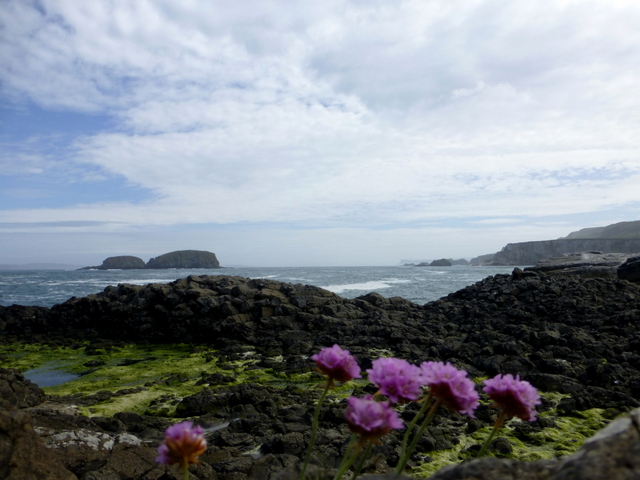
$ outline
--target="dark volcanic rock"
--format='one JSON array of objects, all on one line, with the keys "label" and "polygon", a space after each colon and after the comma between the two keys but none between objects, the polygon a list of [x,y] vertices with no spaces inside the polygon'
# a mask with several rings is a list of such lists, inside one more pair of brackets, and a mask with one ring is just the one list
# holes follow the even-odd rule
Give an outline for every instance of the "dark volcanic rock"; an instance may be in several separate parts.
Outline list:
[{"label": "dark volcanic rock", "polygon": [[17,410],[11,405],[0,400],[0,478],[10,480],[76,480],[76,476],[64,467],[53,452],[45,447],[42,441],[33,429],[30,415],[23,411]]},{"label": "dark volcanic rock", "polygon": [[26,379],[19,370],[0,368],[0,398],[6,401],[13,406],[19,408],[25,408],[35,406],[44,402],[46,398],[44,391],[37,385]]},{"label": "dark volcanic rock", "polygon": [[[544,402],[539,411],[553,409],[568,415],[595,407],[605,409],[609,417],[639,407],[640,387],[640,286],[623,280],[549,275],[517,269],[510,275],[496,275],[422,307],[401,298],[389,298],[373,293],[349,300],[317,287],[230,276],[192,276],[167,284],[113,286],[96,295],[72,299],[50,309],[18,306],[0,307],[0,338],[25,341],[90,340],[89,350],[103,348],[115,342],[199,343],[214,349],[227,362],[239,360],[250,351],[258,367],[285,373],[309,373],[313,365],[308,356],[336,342],[356,355],[363,370],[370,367],[374,349],[384,350],[415,363],[427,360],[448,361],[478,377],[506,373],[519,374],[541,390],[565,394],[559,404]],[[317,392],[246,384],[230,384],[233,377],[202,377],[202,391],[182,399],[177,413],[186,417],[199,416],[198,422],[228,424],[207,436],[211,446],[203,461],[211,471],[199,470],[205,478],[232,479],[268,478],[280,471],[295,467],[306,447]],[[134,435],[146,439],[158,440],[167,421],[126,412],[115,416],[115,421],[80,419],[70,427],[102,444],[121,445],[110,450],[86,451],[79,446],[63,447],[52,432],[50,445],[63,453],[67,467],[81,478],[88,472],[86,457],[100,463],[93,471],[118,472],[121,478],[128,478],[116,459],[137,457],[135,471],[159,472],[150,464],[154,448],[117,435]],[[341,458],[349,435],[342,418],[344,399],[323,407],[317,447],[312,463],[334,469]],[[458,441],[460,433],[481,427],[444,410],[420,442],[421,452],[449,448]],[[402,432],[393,432],[375,450],[378,472],[396,464]],[[511,478],[529,467],[514,460],[485,459],[486,470],[497,472],[492,478]],[[71,420],[61,415],[33,416],[40,428],[60,428]],[[482,422],[493,422],[496,413],[484,404],[476,414]],[[541,420],[520,428],[523,435],[539,432],[548,424]],[[532,472],[558,466],[559,462],[529,464]],[[77,404],[98,401],[100,395],[72,399]],[[475,462],[461,465],[471,469]]]},{"label": "dark volcanic rock", "polygon": [[183,251],[176,251],[165,254],[158,257],[152,258],[147,262],[146,267],[152,269],[183,268],[219,268],[220,265],[215,254],[207,251],[185,250]]},{"label": "dark volcanic rock", "polygon": [[640,283],[640,257],[636,256],[637,257],[628,258],[623,264],[619,266],[617,270],[617,274],[620,279],[626,280],[637,283]]}]

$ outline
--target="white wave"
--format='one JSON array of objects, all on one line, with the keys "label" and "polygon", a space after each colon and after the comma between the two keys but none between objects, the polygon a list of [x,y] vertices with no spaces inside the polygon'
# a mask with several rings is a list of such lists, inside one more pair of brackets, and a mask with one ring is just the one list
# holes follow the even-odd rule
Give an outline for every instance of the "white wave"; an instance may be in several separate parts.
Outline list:
[{"label": "white wave", "polygon": [[391,288],[393,284],[402,283],[408,283],[408,280],[395,280],[371,281],[360,283],[322,286],[320,287],[335,293],[339,294],[347,290],[354,290],[373,291],[382,289]]}]

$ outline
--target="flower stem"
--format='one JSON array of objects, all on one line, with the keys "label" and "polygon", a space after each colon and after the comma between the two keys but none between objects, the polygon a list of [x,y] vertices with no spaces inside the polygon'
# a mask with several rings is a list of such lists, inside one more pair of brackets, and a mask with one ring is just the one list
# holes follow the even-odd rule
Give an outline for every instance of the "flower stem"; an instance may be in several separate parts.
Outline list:
[{"label": "flower stem", "polygon": [[368,456],[370,452],[372,444],[369,442],[363,454],[362,455],[360,460],[353,473],[352,480],[355,480],[358,476],[364,464],[364,462]]},{"label": "flower stem", "polygon": [[493,439],[498,431],[503,425],[506,415],[505,411],[501,410],[499,414],[493,429],[483,444],[477,456],[477,458],[481,457],[485,454],[486,450],[490,443]]},{"label": "flower stem", "polygon": [[440,399],[437,399],[430,408],[427,416],[414,436],[411,443],[407,449],[403,454],[396,468],[396,473],[401,474],[405,467],[412,453],[426,428],[431,422],[434,416],[437,409],[440,405],[442,403]]},{"label": "flower stem", "polygon": [[416,426],[418,420],[422,417],[429,406],[431,402],[432,398],[432,393],[430,392],[425,401],[422,402],[422,406],[419,412],[415,415],[407,429],[403,438],[401,451],[403,455],[406,450],[410,434]]},{"label": "flower stem", "polygon": [[[344,474],[353,463],[357,457],[362,448],[362,443],[358,442],[354,444],[353,442],[357,435],[353,434],[349,443],[350,447],[345,454],[338,470],[333,480],[340,480]],[[349,453],[351,449],[351,456]]]},{"label": "flower stem", "polygon": [[312,452],[316,439],[319,421],[319,418],[322,404],[328,392],[331,387],[331,381],[327,379],[326,385],[321,396],[318,401],[316,407],[313,420],[311,436],[309,444],[300,476],[300,480],[304,480],[307,468]]},{"label": "flower stem", "polygon": [[184,475],[184,480],[189,480],[189,477],[188,464],[183,467]]}]

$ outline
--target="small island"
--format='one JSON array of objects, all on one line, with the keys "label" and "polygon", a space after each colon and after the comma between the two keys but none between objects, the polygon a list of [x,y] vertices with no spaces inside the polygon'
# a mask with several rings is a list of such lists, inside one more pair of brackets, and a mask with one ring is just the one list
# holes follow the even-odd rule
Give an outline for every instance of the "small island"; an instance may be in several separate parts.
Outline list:
[{"label": "small island", "polygon": [[207,251],[189,250],[181,250],[167,253],[151,259],[146,263],[141,258],[134,256],[119,256],[109,257],[103,261],[102,265],[85,267],[79,270],[108,270],[119,269],[123,270],[138,269],[167,269],[198,268],[221,268],[218,260],[215,254]]}]

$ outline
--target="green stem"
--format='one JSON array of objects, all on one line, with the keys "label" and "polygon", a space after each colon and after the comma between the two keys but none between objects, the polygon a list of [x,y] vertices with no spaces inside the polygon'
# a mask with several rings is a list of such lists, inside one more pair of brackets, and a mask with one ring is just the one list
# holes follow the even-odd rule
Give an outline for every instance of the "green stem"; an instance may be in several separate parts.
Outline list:
[{"label": "green stem", "polygon": [[357,478],[361,471],[365,461],[369,454],[371,449],[372,445],[369,441],[363,454],[362,455],[360,460],[354,471],[352,478],[352,480],[354,480]]},{"label": "green stem", "polygon": [[426,428],[431,422],[434,416],[437,409],[440,405],[442,403],[440,399],[437,399],[433,404],[430,409],[427,416],[422,424],[419,429],[414,436],[411,443],[408,448],[403,454],[396,468],[396,473],[401,474],[405,467],[408,461],[423,433]]},{"label": "green stem", "polygon": [[410,434],[413,430],[418,421],[424,414],[431,402],[432,398],[432,393],[430,392],[428,396],[425,401],[424,401],[420,410],[413,418],[404,435],[402,443],[402,447],[401,451],[403,456],[406,450]]},{"label": "green stem", "polygon": [[505,411],[501,410],[499,414],[493,429],[489,436],[485,441],[482,446],[477,456],[477,459],[481,457],[485,454],[486,450],[490,443],[493,439],[498,431],[503,425],[506,415]]},{"label": "green stem", "polygon": [[[349,455],[349,450],[347,450],[339,468],[333,480],[340,480],[341,478],[351,465],[352,465],[361,449],[361,445],[359,442],[351,447],[351,455]],[[351,438],[350,444],[351,446],[356,437],[355,433]]]},{"label": "green stem", "polygon": [[183,467],[184,473],[184,480],[189,480],[189,477],[188,464]]},{"label": "green stem", "polygon": [[316,439],[319,421],[319,417],[323,401],[331,387],[331,383],[330,379],[327,379],[326,385],[322,394],[317,403],[315,411],[312,425],[312,429],[310,441],[301,472],[300,476],[300,480],[304,480],[308,464],[310,460],[312,452]]}]

